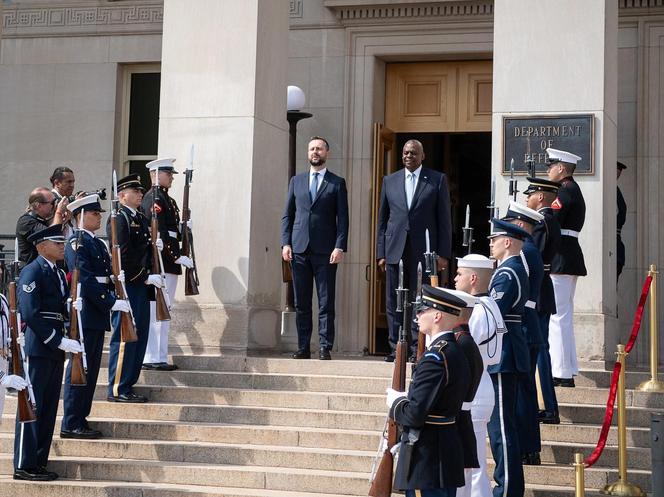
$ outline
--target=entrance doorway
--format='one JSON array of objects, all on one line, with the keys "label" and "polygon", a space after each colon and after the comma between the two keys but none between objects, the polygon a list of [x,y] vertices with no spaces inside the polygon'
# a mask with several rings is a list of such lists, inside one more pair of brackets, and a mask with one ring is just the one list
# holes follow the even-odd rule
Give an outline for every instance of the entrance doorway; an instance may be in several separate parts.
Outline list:
[{"label": "entrance doorway", "polygon": [[[452,257],[447,281],[440,283],[452,287],[456,266],[456,258],[468,254],[468,249],[462,245],[463,239],[462,228],[465,224],[466,206],[470,206],[470,226],[474,229],[472,251],[488,256],[489,212],[487,208],[490,202],[491,188],[491,61],[435,62],[404,64],[387,64],[386,125],[377,124],[374,131],[374,162],[372,216],[372,251],[375,251],[375,232],[382,177],[402,168],[401,151],[407,139],[416,139],[422,142],[426,157],[422,166],[446,173],[450,193],[452,228]],[[378,270],[372,252],[369,336],[369,353],[384,354],[389,352],[387,324],[385,313],[385,275]]]}]

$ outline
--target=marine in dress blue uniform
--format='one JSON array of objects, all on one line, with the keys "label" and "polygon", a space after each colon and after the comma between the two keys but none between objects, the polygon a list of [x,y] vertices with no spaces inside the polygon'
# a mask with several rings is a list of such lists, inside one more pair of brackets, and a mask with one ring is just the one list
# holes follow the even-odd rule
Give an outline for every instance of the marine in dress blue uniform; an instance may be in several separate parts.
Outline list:
[{"label": "marine in dress blue uniform", "polygon": [[69,239],[65,247],[65,260],[70,274],[79,269],[80,297],[82,299],[81,324],[83,331],[83,343],[86,354],[87,364],[86,385],[71,385],[72,360],[68,363],[65,373],[63,403],[64,411],[60,434],[61,438],[75,438],[92,439],[101,437],[101,432],[90,428],[87,419],[90,413],[102,357],[105,333],[110,329],[110,311],[117,301],[110,281],[111,269],[111,261],[106,244],[94,235],[94,231],[99,228],[101,221],[101,213],[105,212],[101,205],[98,195],[94,194],[79,199],[67,205],[77,228]]},{"label": "marine in dress blue uniform", "polygon": [[492,219],[493,231],[489,237],[492,254],[497,259],[499,264],[489,285],[489,294],[494,298],[504,320],[507,330],[503,337],[501,359],[499,363],[488,368],[494,386],[495,404],[488,426],[491,449],[495,463],[494,478],[496,485],[493,489],[493,497],[522,497],[524,492],[524,479],[517,423],[516,408],[517,387],[519,375],[528,373],[530,364],[527,340],[522,328],[522,322],[529,291],[528,275],[520,255],[523,243],[529,236],[527,232],[506,221]]},{"label": "marine in dress blue uniform", "polygon": [[523,192],[527,197],[527,205],[544,216],[543,222],[537,225],[532,233],[533,241],[541,253],[544,266],[544,275],[537,304],[537,310],[542,338],[542,344],[538,351],[537,368],[544,405],[544,410],[539,412],[539,421],[546,424],[560,424],[558,405],[551,372],[551,361],[549,353],[549,324],[550,316],[556,313],[556,307],[554,291],[550,276],[551,263],[560,246],[560,226],[554,215],[551,206],[557,195],[560,183],[540,178],[528,177],[529,187]]},{"label": "marine in dress blue uniform", "polygon": [[[110,342],[108,400],[122,402],[146,402],[147,398],[134,392],[133,388],[140,375],[147,345],[150,327],[150,300],[154,300],[154,290],[152,285],[161,285],[161,275],[150,275],[152,258],[150,243],[149,221],[139,208],[144,190],[141,185],[139,175],[133,174],[119,180],[117,185],[120,202],[119,210],[116,220],[117,236],[121,257],[121,266],[125,275],[125,286],[132,310],[138,341],[129,343],[122,342],[120,325],[121,317],[120,312],[113,313],[112,319],[113,331]],[[107,231],[110,240],[111,229],[109,220]]]},{"label": "marine in dress blue uniform", "polygon": [[82,348],[79,342],[65,338],[65,321],[67,317],[67,301],[69,294],[64,272],[56,267],[56,261],[64,258],[64,240],[61,225],[54,225],[29,235],[28,241],[36,245],[39,256],[22,269],[17,288],[18,304],[22,322],[26,324],[25,335],[25,351],[28,358],[29,374],[35,397],[37,420],[31,423],[20,423],[16,418],[14,452],[14,479],[43,481],[56,479],[59,475],[46,469],[51,444],[63,377],[64,352],[80,352]]},{"label": "marine in dress blue uniform", "polygon": [[456,488],[464,485],[464,464],[463,447],[456,420],[470,386],[470,368],[463,352],[457,343],[452,329],[461,311],[465,306],[465,302],[443,289],[424,285],[420,302],[416,310],[421,332],[426,332],[431,338],[431,343],[415,366],[411,383],[407,395],[388,388],[388,400],[389,414],[403,429],[393,488],[405,491],[406,497],[455,497]]},{"label": "marine in dress blue uniform", "polygon": [[[518,383],[516,414],[519,427],[520,447],[524,464],[535,465],[540,465],[541,440],[538,416],[539,411],[537,398],[536,373],[538,352],[542,342],[539,319],[536,308],[544,275],[544,268],[541,254],[530,235],[524,242],[522,250],[520,254],[528,275],[529,285],[529,296],[525,306],[525,310],[522,328],[526,336],[530,360],[530,369],[527,375],[520,375]],[[543,215],[534,210],[512,201],[504,219],[522,228],[530,234],[543,220]]]}]

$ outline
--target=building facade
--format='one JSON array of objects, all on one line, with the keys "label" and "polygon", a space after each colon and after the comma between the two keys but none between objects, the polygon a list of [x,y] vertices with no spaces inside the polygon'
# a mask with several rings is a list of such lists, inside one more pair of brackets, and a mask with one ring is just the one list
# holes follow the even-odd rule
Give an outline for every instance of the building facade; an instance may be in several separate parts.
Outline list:
[{"label": "building facade", "polygon": [[[626,339],[648,264],[664,264],[659,231],[661,177],[658,169],[664,152],[662,85],[664,73],[664,2],[660,0],[578,1],[470,0],[464,1],[376,0],[162,0],[4,0],[0,52],[0,187],[0,233],[11,233],[31,188],[47,183],[52,169],[63,164],[74,169],[80,190],[108,186],[114,166],[121,174],[142,171],[144,163],[158,156],[173,155],[184,169],[194,144],[195,194],[192,203],[202,295],[179,299],[173,346],[205,351],[285,350],[295,345],[294,332],[282,316],[285,294],[280,272],[279,221],[287,184],[286,85],[299,85],[308,97],[304,110],[314,115],[298,124],[297,172],[307,169],[305,149],[308,136],[325,135],[331,143],[330,170],[347,178],[351,219],[348,254],[339,271],[337,285],[337,351],[350,354],[379,353],[385,348],[383,286],[374,261],[374,236],[380,178],[399,167],[398,151],[408,137],[418,137],[425,144],[426,165],[445,172],[450,179],[456,256],[465,254],[460,237],[466,206],[470,204],[476,251],[485,252],[491,178],[496,177],[496,199],[503,212],[508,203],[504,127],[506,118],[590,115],[594,128],[591,139],[591,172],[579,178],[588,206],[587,224],[580,238],[590,272],[577,286],[577,344],[581,360],[611,360],[616,342]],[[628,165],[619,182],[629,209],[623,233],[628,262],[615,288],[615,159]],[[633,354],[644,365],[648,356],[645,333]],[[540,151],[542,141],[533,137],[533,153]]]}]

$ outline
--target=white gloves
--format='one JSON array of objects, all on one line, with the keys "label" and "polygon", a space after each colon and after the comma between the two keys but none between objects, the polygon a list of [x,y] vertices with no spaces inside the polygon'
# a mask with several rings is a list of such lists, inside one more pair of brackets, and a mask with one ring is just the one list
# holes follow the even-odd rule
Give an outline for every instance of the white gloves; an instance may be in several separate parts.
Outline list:
[{"label": "white gloves", "polygon": [[0,384],[6,388],[11,388],[17,390],[22,390],[27,387],[27,383],[24,378],[16,375],[6,375],[0,380]]},{"label": "white gloves", "polygon": [[145,283],[147,285],[152,285],[158,288],[162,288],[164,287],[164,283],[162,278],[161,275],[157,274],[150,274],[146,280]]},{"label": "white gloves", "polygon": [[25,336],[24,332],[19,332],[18,339],[18,343],[19,343],[21,347],[25,347]]},{"label": "white gloves", "polygon": [[399,442],[392,446],[392,447],[390,450],[391,454],[395,457],[397,456],[400,450],[401,444],[401,442]]},{"label": "white gloves", "polygon": [[81,297],[77,297],[72,303],[72,308],[79,312],[82,311],[83,307],[83,302]]},{"label": "white gloves", "polygon": [[186,223],[187,228],[190,230],[192,229],[192,226],[193,224],[191,219],[189,219]]},{"label": "white gloves", "polygon": [[[117,280],[122,283],[125,283],[125,275],[124,270],[120,270]],[[113,282],[115,282],[115,278],[112,274],[110,277]]]},{"label": "white gloves", "polygon": [[156,246],[160,252],[163,251],[164,245],[163,241],[161,238],[157,238],[156,242],[155,243]]},{"label": "white gloves", "polygon": [[58,347],[59,349],[65,351],[63,352],[79,353],[83,351],[83,348],[79,341],[67,338],[62,338],[62,339]]},{"label": "white gloves", "polygon": [[391,388],[387,388],[386,391],[387,395],[386,400],[386,404],[388,408],[391,408],[398,399],[407,397],[407,393],[403,392],[397,391]]},{"label": "white gloves", "polygon": [[175,260],[175,263],[179,264],[185,267],[190,269],[194,267],[194,265],[193,261],[190,257],[184,256],[180,256],[179,258]]},{"label": "white gloves", "polygon": [[125,300],[119,299],[117,300],[116,300],[112,308],[111,307],[111,311],[130,312],[131,308],[128,300]]}]

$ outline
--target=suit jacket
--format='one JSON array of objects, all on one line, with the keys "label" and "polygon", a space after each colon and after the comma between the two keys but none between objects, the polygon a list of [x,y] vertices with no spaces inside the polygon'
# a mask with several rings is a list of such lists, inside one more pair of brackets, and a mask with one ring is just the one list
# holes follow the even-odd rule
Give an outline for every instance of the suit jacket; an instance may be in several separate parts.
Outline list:
[{"label": "suit jacket", "polygon": [[302,253],[309,249],[312,253],[329,255],[336,247],[346,252],[349,225],[348,212],[347,192],[345,180],[327,170],[323,178],[315,198],[311,202],[309,190],[309,171],[294,176],[290,181],[286,200],[286,204],[281,222],[281,246],[290,245],[294,253]]},{"label": "suit jacket", "polygon": [[425,230],[429,229],[430,247],[440,257],[451,258],[451,222],[449,193],[445,174],[426,168],[421,169],[417,185],[410,208],[407,205],[405,189],[405,168],[383,178],[383,183],[379,211],[377,234],[377,259],[386,259],[387,264],[397,264],[403,255],[407,237],[410,239],[411,247],[415,253],[422,254],[426,251]]},{"label": "suit jacket", "polygon": [[[33,261],[24,267],[20,274],[17,290],[18,304],[22,321],[27,327],[25,331],[25,350],[27,355],[47,358],[53,360],[64,360],[64,353],[58,347],[65,333],[64,319],[67,319],[66,303],[69,293],[66,284],[64,272],[58,269],[61,280],[43,257],[39,256]],[[61,289],[61,281],[64,281],[64,296]]]}]

